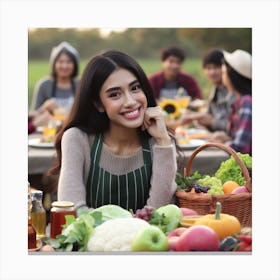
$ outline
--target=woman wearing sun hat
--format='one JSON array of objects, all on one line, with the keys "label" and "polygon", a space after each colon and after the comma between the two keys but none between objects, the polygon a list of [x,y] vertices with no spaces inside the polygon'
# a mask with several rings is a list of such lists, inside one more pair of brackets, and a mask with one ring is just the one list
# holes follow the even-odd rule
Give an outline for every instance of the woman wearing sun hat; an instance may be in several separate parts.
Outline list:
[{"label": "woman wearing sun hat", "polygon": [[76,89],[78,87],[79,79],[77,78],[78,74],[79,53],[74,47],[67,42],[61,42],[60,44],[52,48],[50,56],[50,63],[51,73],[49,77],[42,78],[37,84],[34,91],[32,103],[31,108],[33,110],[38,110],[39,107],[43,105],[46,100],[52,99],[54,109],[55,107],[61,106],[69,109],[72,105]]},{"label": "woman wearing sun hat", "polygon": [[233,148],[237,152],[252,154],[252,58],[251,54],[243,50],[238,49],[231,53],[224,51],[224,61],[222,67],[222,78],[223,84],[227,87],[230,92],[236,96],[236,99],[232,106],[226,133],[221,131],[214,132],[209,139],[210,142],[218,142],[227,144]]}]

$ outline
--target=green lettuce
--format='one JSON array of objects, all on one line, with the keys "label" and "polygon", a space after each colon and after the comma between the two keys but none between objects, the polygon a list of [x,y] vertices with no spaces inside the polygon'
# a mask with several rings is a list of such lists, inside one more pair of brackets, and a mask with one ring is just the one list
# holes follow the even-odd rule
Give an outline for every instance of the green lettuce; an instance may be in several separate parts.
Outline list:
[{"label": "green lettuce", "polygon": [[[221,180],[222,182],[223,183],[227,181],[231,180],[236,182],[241,186],[245,185],[245,179],[242,173],[241,169],[239,165],[232,156],[227,160],[223,162],[222,162],[219,168],[215,173],[215,177]],[[239,152],[237,154],[243,162],[247,168],[249,172],[249,174],[251,173],[252,165],[252,157],[248,154],[243,154]]]},{"label": "green lettuce", "polygon": [[54,238],[45,237],[41,240],[45,243],[50,245],[57,251],[86,251],[87,245],[88,240],[94,228],[102,223],[102,214],[96,211],[94,214],[89,215],[86,211],[76,218],[72,215],[65,215],[66,222],[63,226],[62,233]]}]

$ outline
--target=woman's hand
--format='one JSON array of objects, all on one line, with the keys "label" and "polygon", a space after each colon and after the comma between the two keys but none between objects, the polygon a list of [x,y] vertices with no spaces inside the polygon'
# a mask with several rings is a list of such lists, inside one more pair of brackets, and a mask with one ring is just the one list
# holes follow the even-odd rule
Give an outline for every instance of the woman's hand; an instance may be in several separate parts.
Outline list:
[{"label": "woman's hand", "polygon": [[207,113],[204,114],[199,118],[197,120],[199,124],[203,126],[210,127],[212,123],[213,119],[212,115]]},{"label": "woman's hand", "polygon": [[37,127],[39,126],[43,126],[47,125],[49,121],[53,121],[54,119],[50,112],[46,110],[41,113],[39,113],[35,116],[34,116],[33,120],[33,124]]},{"label": "woman's hand", "polygon": [[53,112],[57,107],[58,109],[58,106],[55,101],[55,99],[51,98],[49,99],[47,99],[41,106],[38,110],[39,112],[43,112],[47,110],[48,111],[51,113],[53,113]]},{"label": "woman's hand", "polygon": [[224,143],[230,140],[230,137],[223,131],[217,131],[209,135],[209,138],[207,139],[209,142]]},{"label": "woman's hand", "polygon": [[168,133],[165,122],[164,117],[162,110],[159,106],[155,107],[151,107],[147,108],[147,109],[144,116],[144,121],[142,126],[142,130],[143,130],[147,129],[148,133],[155,138],[156,141],[158,145],[164,146],[172,144],[171,143],[171,139]]}]

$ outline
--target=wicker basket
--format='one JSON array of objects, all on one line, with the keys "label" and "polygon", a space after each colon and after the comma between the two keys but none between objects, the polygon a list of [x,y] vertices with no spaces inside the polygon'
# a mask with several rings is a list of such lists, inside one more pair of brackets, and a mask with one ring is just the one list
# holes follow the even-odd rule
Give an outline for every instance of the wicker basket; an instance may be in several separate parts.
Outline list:
[{"label": "wicker basket", "polygon": [[221,202],[222,206],[222,213],[229,214],[237,217],[243,227],[252,227],[252,192],[251,179],[248,171],[246,167],[235,151],[231,148],[222,144],[216,143],[208,143],[197,148],[192,154],[188,160],[186,165],[185,172],[185,176],[191,176],[191,168],[192,162],[197,154],[201,151],[209,147],[214,147],[219,148],[229,153],[236,161],[239,165],[241,169],[246,182],[245,185],[249,192],[247,193],[234,194],[216,195],[201,195],[194,193],[187,192],[183,190],[179,190],[175,193],[178,200],[179,207],[183,207],[190,208],[194,210],[201,215],[215,213],[216,203],[217,201]]}]

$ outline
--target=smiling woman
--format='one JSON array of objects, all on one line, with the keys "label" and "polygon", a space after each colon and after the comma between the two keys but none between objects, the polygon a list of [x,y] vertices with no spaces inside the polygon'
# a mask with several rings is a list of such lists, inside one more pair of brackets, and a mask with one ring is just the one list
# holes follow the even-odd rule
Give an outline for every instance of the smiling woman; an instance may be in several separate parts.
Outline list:
[{"label": "smiling woman", "polygon": [[51,73],[49,77],[44,77],[39,80],[36,85],[35,88],[32,101],[31,109],[37,111],[46,101],[50,100],[54,101],[54,106],[49,110],[51,114],[54,114],[55,109],[59,107],[65,109],[66,113],[72,105],[73,100],[79,81],[78,75],[79,63],[79,54],[77,50],[71,45],[67,42],[61,42],[60,44],[52,48],[50,56],[50,71]]},{"label": "smiling woman", "polygon": [[120,129],[130,127],[139,127],[143,124],[144,118],[144,113],[147,108],[147,100],[145,95],[138,81],[132,73],[126,70],[122,69],[118,69],[111,74],[105,82],[102,87],[100,93],[101,104],[97,107],[100,112],[106,112],[108,116],[112,122],[110,127],[111,131],[114,130],[114,125],[117,125],[117,129]]},{"label": "smiling woman", "polygon": [[145,73],[136,61],[125,53],[113,50],[96,55],[89,62],[85,68],[69,119],[64,125],[57,137],[56,144],[58,159],[57,165],[52,169],[51,173],[59,172],[58,195],[58,200],[69,200],[75,202],[75,208],[96,208],[103,205],[110,204],[118,205],[126,209],[135,211],[149,205],[156,208],[174,201],[176,188],[175,179],[177,168],[174,138],[167,130],[162,111],[156,104],[151,87]]}]

